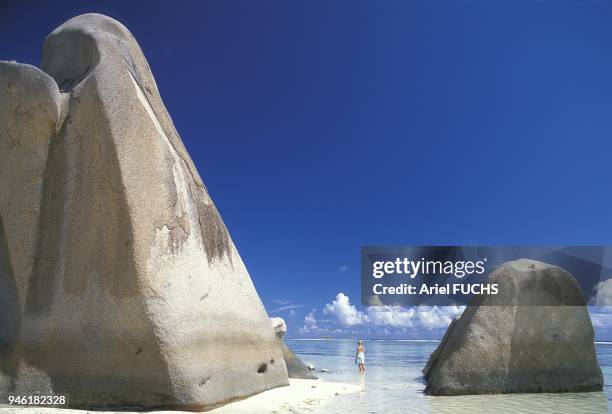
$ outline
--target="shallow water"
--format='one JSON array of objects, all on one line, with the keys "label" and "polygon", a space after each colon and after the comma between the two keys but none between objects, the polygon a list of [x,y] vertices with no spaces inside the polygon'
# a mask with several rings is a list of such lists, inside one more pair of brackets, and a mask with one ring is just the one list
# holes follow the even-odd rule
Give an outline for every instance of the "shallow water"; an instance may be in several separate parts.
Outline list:
[{"label": "shallow water", "polygon": [[[484,412],[521,414],[519,413],[608,413],[608,402],[612,397],[612,344],[596,344],[597,353],[604,375],[604,392],[588,393],[542,394],[517,394],[447,397],[432,397],[423,395],[424,385],[421,370],[438,343],[434,341],[365,341],[367,372],[363,375],[359,374],[354,364],[355,340],[287,340],[286,342],[303,361],[312,362],[316,367],[317,375],[324,380],[344,382],[363,385],[364,391],[358,394],[338,396],[328,405],[311,412],[318,414],[347,413],[363,414],[424,413],[471,413]],[[318,371],[324,368],[330,370],[329,374]]]}]

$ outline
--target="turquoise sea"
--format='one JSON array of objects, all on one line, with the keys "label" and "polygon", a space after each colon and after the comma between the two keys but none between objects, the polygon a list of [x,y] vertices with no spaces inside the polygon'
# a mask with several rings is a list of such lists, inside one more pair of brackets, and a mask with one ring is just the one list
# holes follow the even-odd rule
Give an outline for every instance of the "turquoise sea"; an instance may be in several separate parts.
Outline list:
[{"label": "turquoise sea", "polygon": [[[287,343],[301,359],[315,365],[318,376],[324,380],[358,384],[363,386],[364,392],[338,396],[329,404],[311,412],[318,414],[347,413],[361,414],[428,413],[546,413],[609,413],[608,407],[612,398],[612,343],[597,343],[596,348],[600,364],[604,374],[604,391],[593,393],[539,394],[517,394],[447,397],[432,397],[423,395],[424,385],[421,370],[439,342],[433,341],[402,341],[380,340],[365,341],[366,353],[366,373],[361,375],[354,364],[355,340],[291,340],[287,339]],[[329,373],[319,371],[326,368]]]}]

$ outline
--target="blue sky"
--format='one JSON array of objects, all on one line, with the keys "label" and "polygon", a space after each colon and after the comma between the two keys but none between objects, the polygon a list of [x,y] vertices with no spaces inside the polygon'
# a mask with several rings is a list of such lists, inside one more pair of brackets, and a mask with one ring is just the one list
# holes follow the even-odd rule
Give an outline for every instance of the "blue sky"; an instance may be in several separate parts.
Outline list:
[{"label": "blue sky", "polygon": [[[307,1],[279,1],[129,2],[123,1],[53,2],[0,0],[0,57],[37,64],[43,38],[69,17],[86,12],[101,12],[122,21],[135,35],[148,59],[169,112],[224,219],[270,314],[286,318],[290,336],[364,336],[439,337],[454,310],[396,309],[382,315],[358,306],[360,245],[421,244],[611,244],[612,120],[612,3],[601,1]],[[605,315],[596,327],[599,339],[612,339]]]}]

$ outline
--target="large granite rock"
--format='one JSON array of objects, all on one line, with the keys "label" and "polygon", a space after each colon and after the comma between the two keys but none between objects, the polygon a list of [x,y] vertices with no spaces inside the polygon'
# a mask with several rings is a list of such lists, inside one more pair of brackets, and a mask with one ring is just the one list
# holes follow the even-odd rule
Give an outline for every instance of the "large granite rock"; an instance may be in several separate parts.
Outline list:
[{"label": "large granite rock", "polygon": [[42,70],[11,62],[0,62],[0,260],[0,401],[7,393],[23,395],[56,393],[68,396],[70,406],[94,408],[166,408],[205,409],[289,383],[282,348],[241,259],[160,98],[152,73],[136,41],[125,27],[113,19],[93,13],[72,18],[50,34],[43,47]]},{"label": "large granite rock", "polygon": [[558,267],[531,260],[523,259],[503,264],[491,274],[489,281],[500,285],[500,294],[480,297],[467,307],[459,319],[451,323],[442,341],[424,368],[424,373],[427,384],[425,392],[432,395],[450,395],[500,393],[578,392],[601,390],[603,385],[602,373],[597,360],[594,345],[594,333],[581,288],[572,275]]},{"label": "large granite rock", "polygon": [[28,65],[0,61],[0,397],[10,388],[17,369],[17,349],[21,327],[21,316],[26,297],[28,282],[34,261],[44,173],[51,139],[60,115],[60,93],[54,80],[39,69]]}]

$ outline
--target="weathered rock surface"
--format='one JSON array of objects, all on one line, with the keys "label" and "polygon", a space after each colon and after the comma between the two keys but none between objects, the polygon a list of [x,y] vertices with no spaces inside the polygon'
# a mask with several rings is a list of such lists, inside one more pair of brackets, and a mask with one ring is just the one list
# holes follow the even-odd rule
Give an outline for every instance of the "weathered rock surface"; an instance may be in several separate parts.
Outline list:
[{"label": "weathered rock surface", "polygon": [[44,174],[50,141],[54,134],[60,111],[60,93],[54,80],[39,69],[29,65],[0,61],[0,395],[9,389],[17,368],[17,348],[21,326],[21,313],[25,302],[28,279],[33,266]]},{"label": "weathered rock surface", "polygon": [[459,319],[451,323],[442,341],[424,368],[424,374],[427,381],[425,392],[432,395],[450,395],[500,393],[579,392],[601,390],[603,385],[602,373],[597,360],[594,344],[594,331],[586,308],[583,294],[574,277],[561,268],[532,260],[521,259],[503,264],[491,274],[489,281],[500,285],[500,294],[482,297],[468,306]]},{"label": "weathered rock surface", "polygon": [[50,34],[44,44],[41,69],[10,62],[0,62],[0,258],[0,398],[9,393],[22,395],[55,393],[69,396],[70,406],[94,408],[157,407],[205,409],[288,383],[282,348],[243,263],[162,102],[151,71],[136,41],[125,27],[113,19],[95,13],[72,18]]},{"label": "weathered rock surface", "polygon": [[283,358],[286,364],[289,378],[296,379],[317,379],[317,377],[312,373],[310,368],[302,362],[298,356],[286,345],[282,339],[286,333],[287,327],[283,318],[277,317],[272,317],[270,320],[272,327],[278,338],[283,350]]},{"label": "weathered rock surface", "polygon": [[287,327],[285,322],[283,318],[277,317],[271,317],[270,320],[275,333],[277,337],[281,338],[285,335],[287,331]]},{"label": "weathered rock surface", "polygon": [[287,367],[289,378],[296,379],[317,379],[317,378],[306,365],[302,362],[298,356],[294,354],[284,342],[283,345],[283,357]]}]

